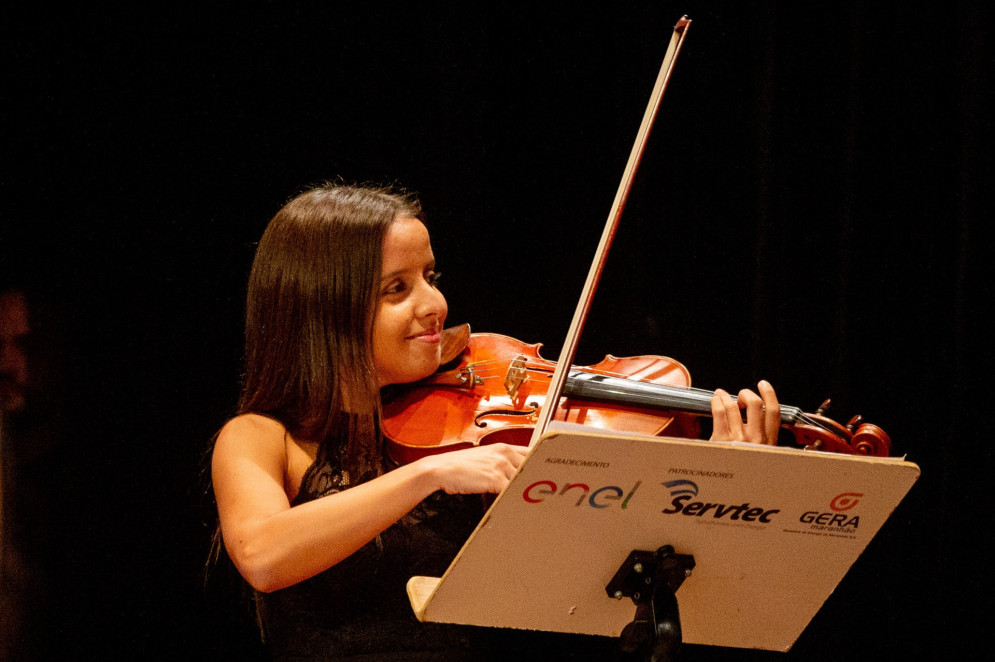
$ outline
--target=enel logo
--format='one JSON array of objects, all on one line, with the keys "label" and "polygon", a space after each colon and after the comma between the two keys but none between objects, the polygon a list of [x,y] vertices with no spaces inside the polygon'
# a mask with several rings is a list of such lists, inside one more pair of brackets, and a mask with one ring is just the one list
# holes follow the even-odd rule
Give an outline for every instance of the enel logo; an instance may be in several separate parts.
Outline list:
[{"label": "enel logo", "polygon": [[621,487],[609,485],[592,490],[590,486],[584,483],[566,483],[561,487],[551,480],[540,480],[526,487],[523,493],[523,499],[528,503],[534,504],[558,497],[577,498],[575,506],[579,506],[586,502],[591,508],[602,509],[610,507],[613,502],[621,501],[620,509],[626,509],[629,502],[641,484],[638,480],[627,494]]}]

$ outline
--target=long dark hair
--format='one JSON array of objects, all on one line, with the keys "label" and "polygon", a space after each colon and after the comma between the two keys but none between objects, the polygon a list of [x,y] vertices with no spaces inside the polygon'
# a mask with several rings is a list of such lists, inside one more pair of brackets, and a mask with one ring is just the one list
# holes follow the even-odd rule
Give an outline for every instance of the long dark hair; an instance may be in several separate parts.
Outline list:
[{"label": "long dark hair", "polygon": [[[259,413],[279,421],[295,438],[318,443],[316,459],[303,478],[301,492],[318,495],[322,490],[315,484],[329,463],[353,484],[383,471],[383,452],[377,427],[380,399],[372,355],[372,333],[382,266],[382,247],[389,228],[396,220],[409,217],[424,220],[420,204],[410,194],[390,188],[325,183],[303,191],[281,208],[269,223],[259,243],[250,274],[247,296],[244,375],[237,413]],[[222,563],[222,575],[212,582],[213,570],[226,555],[217,518],[204,574],[206,599],[228,600],[239,594],[245,608],[254,605],[254,596],[229,560]],[[210,485],[209,455],[205,457],[205,481]]]},{"label": "long dark hair", "polygon": [[290,200],[270,221],[259,243],[249,279],[246,314],[245,372],[238,413],[259,413],[279,420],[294,437],[319,443],[315,467],[338,457],[355,481],[382,471],[382,450],[376,428],[380,391],[374,368],[371,340],[382,264],[382,247],[390,225],[401,217],[423,218],[420,204],[410,195],[387,188],[359,187],[326,183],[309,189]]}]

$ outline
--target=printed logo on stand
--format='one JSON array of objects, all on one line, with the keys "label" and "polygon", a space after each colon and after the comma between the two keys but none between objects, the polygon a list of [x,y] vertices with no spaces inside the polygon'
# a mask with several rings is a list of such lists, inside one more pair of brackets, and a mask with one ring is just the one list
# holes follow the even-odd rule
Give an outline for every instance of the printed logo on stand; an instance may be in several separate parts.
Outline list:
[{"label": "printed logo on stand", "polygon": [[713,519],[761,523],[768,524],[772,521],[772,517],[781,510],[752,506],[748,501],[741,504],[727,504],[702,501],[692,501],[699,493],[697,484],[688,480],[674,480],[661,483],[664,487],[668,488],[673,498],[669,507],[660,512],[668,515],[681,514],[686,516],[703,517]]},{"label": "printed logo on stand", "polygon": [[[584,482],[556,481],[545,479],[530,483],[522,492],[522,499],[529,504],[538,504],[555,502],[600,510],[615,508],[622,510],[628,509],[632,502],[644,500],[636,496],[643,481],[637,480],[630,485],[592,485]],[[749,502],[735,503],[722,503],[694,500],[699,494],[699,486],[694,481],[680,479],[658,483],[669,491],[670,505],[659,512],[666,515],[681,515],[701,518],[698,522],[727,524],[731,522],[767,525],[771,523],[772,519],[781,510],[755,506]]]},{"label": "printed logo on stand", "polygon": [[856,506],[863,495],[862,493],[842,493],[833,498],[829,505],[831,510],[839,512],[849,510]]},{"label": "printed logo on stand", "polygon": [[829,511],[806,511],[799,517],[799,523],[808,524],[809,530],[831,534],[855,534],[859,526],[859,516],[851,512],[859,503],[864,493],[845,492],[837,495],[830,500],[828,504]]},{"label": "printed logo on stand", "polygon": [[617,502],[620,509],[627,509],[630,501],[642,483],[637,480],[628,491],[621,486],[609,485],[592,487],[586,483],[580,482],[566,482],[559,484],[551,480],[539,480],[526,487],[522,495],[524,501],[531,504],[537,504],[562,497],[571,500],[576,499],[575,506],[585,505],[598,510],[608,508]]},{"label": "printed logo on stand", "polygon": [[698,488],[697,484],[689,480],[674,480],[664,482],[663,485],[669,489],[671,496],[679,496],[684,495],[697,496],[698,492]]}]

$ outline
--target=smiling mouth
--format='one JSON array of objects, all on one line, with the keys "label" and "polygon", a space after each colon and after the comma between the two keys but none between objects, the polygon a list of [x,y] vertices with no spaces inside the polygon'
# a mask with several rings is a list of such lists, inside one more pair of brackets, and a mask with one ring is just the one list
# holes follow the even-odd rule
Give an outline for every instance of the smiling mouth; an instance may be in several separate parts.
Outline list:
[{"label": "smiling mouth", "polygon": [[441,341],[441,332],[437,329],[433,329],[413,335],[409,337],[409,339],[424,342],[436,343]]}]

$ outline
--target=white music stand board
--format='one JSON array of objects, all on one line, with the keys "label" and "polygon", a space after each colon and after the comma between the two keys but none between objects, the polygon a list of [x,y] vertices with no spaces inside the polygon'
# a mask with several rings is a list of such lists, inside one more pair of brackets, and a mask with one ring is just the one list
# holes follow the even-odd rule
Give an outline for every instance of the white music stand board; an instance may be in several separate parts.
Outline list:
[{"label": "white music stand board", "polygon": [[633,550],[651,551],[670,544],[679,555],[693,555],[694,569],[676,592],[684,643],[787,651],[918,478],[919,467],[901,459],[830,454],[786,448],[617,434],[561,425],[553,426],[536,444],[507,488],[502,492],[442,578],[413,577],[408,584],[408,594],[417,618],[426,621],[618,637],[635,616],[633,600],[612,598],[605,589]]}]

